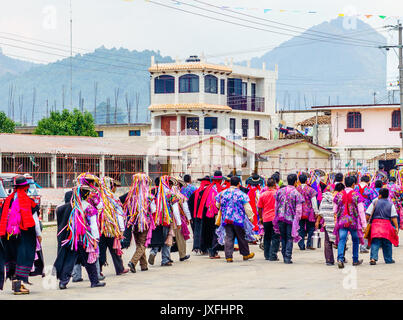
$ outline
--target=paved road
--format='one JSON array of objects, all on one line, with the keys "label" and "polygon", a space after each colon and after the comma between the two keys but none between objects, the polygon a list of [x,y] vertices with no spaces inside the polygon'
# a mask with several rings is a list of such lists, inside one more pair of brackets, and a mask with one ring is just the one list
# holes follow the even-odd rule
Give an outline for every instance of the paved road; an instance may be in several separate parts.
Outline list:
[{"label": "paved road", "polygon": [[[402,299],[401,284],[403,277],[403,248],[394,248],[395,265],[384,265],[382,252],[377,266],[369,266],[369,254],[361,255],[365,263],[361,266],[352,268],[350,263],[344,270],[324,265],[323,248],[312,251],[301,251],[294,246],[293,265],[286,265],[281,262],[270,262],[264,260],[262,251],[255,244],[250,248],[257,254],[253,260],[244,262],[237,251],[234,256],[234,263],[228,264],[225,259],[211,260],[204,256],[197,256],[192,253],[191,258],[184,262],[179,262],[178,253],[172,253],[173,267],[161,267],[159,253],[154,266],[149,266],[149,271],[141,272],[139,266],[136,274],[130,273],[116,277],[112,264],[104,269],[106,286],[102,288],[91,288],[85,270],[83,269],[84,282],[78,283],[69,283],[67,290],[59,291],[55,277],[50,275],[51,266],[56,258],[56,227],[44,229],[43,242],[45,262],[49,266],[46,278],[32,277],[31,295],[17,297],[12,294],[10,281],[6,282],[4,291],[0,292],[0,299],[97,299],[203,299],[207,300],[216,299]],[[124,250],[124,261],[126,265],[135,249],[133,245],[128,250]],[[190,239],[187,244],[189,252],[193,244]],[[347,258],[352,261],[350,248]],[[112,263],[109,255],[108,260]]]}]

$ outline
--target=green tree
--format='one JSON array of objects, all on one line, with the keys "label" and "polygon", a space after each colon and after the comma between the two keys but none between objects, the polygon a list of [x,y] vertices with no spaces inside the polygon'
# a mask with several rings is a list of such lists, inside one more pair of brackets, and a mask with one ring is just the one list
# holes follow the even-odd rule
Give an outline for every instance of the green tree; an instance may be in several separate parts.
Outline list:
[{"label": "green tree", "polygon": [[9,119],[3,111],[0,111],[0,133],[14,133],[15,131],[15,122],[10,119]]},{"label": "green tree", "polygon": [[95,130],[94,120],[92,115],[86,111],[82,113],[77,109],[75,109],[71,112],[65,108],[62,112],[56,111],[51,113],[49,117],[41,119],[38,123],[38,125],[33,134],[44,135],[53,135],[76,136],[88,136],[97,137],[98,135]]}]

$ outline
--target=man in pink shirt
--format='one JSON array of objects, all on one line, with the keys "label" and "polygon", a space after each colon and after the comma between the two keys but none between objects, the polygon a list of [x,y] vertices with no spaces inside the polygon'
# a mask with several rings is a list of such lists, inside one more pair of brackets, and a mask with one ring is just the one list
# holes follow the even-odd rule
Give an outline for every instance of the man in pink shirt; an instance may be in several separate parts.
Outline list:
[{"label": "man in pink shirt", "polygon": [[277,253],[279,249],[280,235],[274,232],[273,225],[273,221],[275,217],[275,194],[277,190],[276,185],[276,181],[272,178],[267,179],[267,187],[266,191],[261,194],[259,198],[257,206],[258,210],[259,220],[263,224],[264,228],[264,255],[266,260],[273,261],[278,261]]}]

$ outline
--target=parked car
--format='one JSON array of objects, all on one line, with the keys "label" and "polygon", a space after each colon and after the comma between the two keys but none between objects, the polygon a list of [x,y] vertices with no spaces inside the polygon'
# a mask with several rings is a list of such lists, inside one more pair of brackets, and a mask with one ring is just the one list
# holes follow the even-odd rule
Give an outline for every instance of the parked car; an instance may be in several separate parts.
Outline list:
[{"label": "parked car", "polygon": [[8,195],[8,194],[5,189],[4,186],[3,180],[0,176],[0,206],[1,208],[3,204]]},{"label": "parked car", "polygon": [[[0,174],[0,206],[2,206],[4,202],[6,197],[11,193],[13,181],[17,174]],[[41,205],[41,196],[38,191],[38,189],[34,180],[32,176],[28,174],[24,174],[29,184],[29,188],[27,193],[29,197],[33,199],[34,200],[36,204]]]}]

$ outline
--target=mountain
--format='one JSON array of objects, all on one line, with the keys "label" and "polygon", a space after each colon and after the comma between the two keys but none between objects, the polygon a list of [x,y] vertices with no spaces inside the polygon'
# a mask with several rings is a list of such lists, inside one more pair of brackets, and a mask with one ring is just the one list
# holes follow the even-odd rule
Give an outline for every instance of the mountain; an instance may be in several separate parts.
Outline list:
[{"label": "mountain", "polygon": [[[340,17],[329,22],[324,22],[309,29],[300,35],[293,38],[261,56],[251,59],[251,67],[261,68],[264,61],[267,69],[273,70],[278,64],[279,79],[277,85],[277,100],[280,108],[305,109],[313,105],[328,105],[330,99],[330,104],[364,104],[373,103],[373,93],[377,92],[378,102],[388,103],[386,90],[387,74],[387,61],[385,52],[375,46],[380,45],[386,45],[386,38],[380,34],[369,25],[358,19],[355,31],[344,28],[343,23],[343,18]],[[347,37],[351,39],[344,38],[342,42],[349,42],[349,44],[336,44],[337,40],[329,39],[324,33]],[[307,39],[302,37],[321,39],[322,41]],[[351,38],[365,40],[365,43]],[[239,63],[245,65],[246,61]],[[361,44],[365,46],[357,46]]]},{"label": "mountain", "polygon": [[[149,104],[149,74],[148,69],[151,62],[151,56],[155,56],[155,62],[174,62],[170,57],[164,57],[158,52],[148,50],[140,51],[132,51],[121,48],[106,49],[105,47],[100,47],[91,53],[75,55],[72,60],[73,70],[73,82],[72,99],[74,107],[80,108],[80,92],[84,109],[94,113],[95,83],[97,83],[97,123],[104,123],[109,118],[105,115],[108,97],[110,101],[110,123],[114,123],[115,107],[115,94],[119,88],[117,107],[117,122],[127,122],[126,93],[131,104],[132,123],[136,118],[136,92],[138,96],[139,122],[147,121],[147,108]],[[33,90],[36,90],[34,123],[35,123],[53,109],[61,110],[63,106],[63,90],[64,92],[64,106],[68,107],[70,103],[70,58],[45,65],[37,65],[22,73],[14,75],[8,74],[0,77],[0,110],[7,112],[9,103],[9,95],[10,87],[14,87],[14,120],[21,122],[32,123]],[[19,97],[23,97],[22,114],[20,110]]]},{"label": "mountain", "polygon": [[3,54],[1,47],[0,49],[0,76],[6,75],[8,73],[14,75],[19,74],[28,70],[32,67],[36,65],[34,63],[16,59],[14,59]]}]

